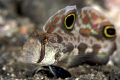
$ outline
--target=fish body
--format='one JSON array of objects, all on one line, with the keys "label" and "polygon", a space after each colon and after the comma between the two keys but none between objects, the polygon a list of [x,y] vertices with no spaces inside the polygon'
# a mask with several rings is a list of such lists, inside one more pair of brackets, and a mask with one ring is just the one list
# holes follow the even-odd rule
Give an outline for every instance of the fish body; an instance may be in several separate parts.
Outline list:
[{"label": "fish body", "polygon": [[33,63],[38,64],[41,66],[47,66],[51,65],[68,57],[69,55],[75,48],[78,49],[78,52],[76,56],[73,55],[68,61],[68,67],[72,67],[80,65],[84,63],[93,64],[101,64],[99,65],[106,64],[109,60],[109,56],[111,56],[114,52],[116,49],[116,45],[115,41],[116,37],[116,33],[115,26],[112,20],[111,19],[100,12],[90,7],[86,7],[82,8],[79,12],[76,7],[77,6],[68,6],[64,8],[55,13],[53,16],[51,16],[43,27],[44,33],[38,34],[40,33],[36,30],[35,30],[30,34],[28,39],[25,43],[23,47],[22,54],[23,58],[22,61],[28,63]]}]

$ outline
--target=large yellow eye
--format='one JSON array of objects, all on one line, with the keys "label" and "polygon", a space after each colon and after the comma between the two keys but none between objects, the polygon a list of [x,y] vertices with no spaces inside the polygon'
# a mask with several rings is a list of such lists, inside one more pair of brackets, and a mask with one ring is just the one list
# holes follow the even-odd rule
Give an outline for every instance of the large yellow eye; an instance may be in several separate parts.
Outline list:
[{"label": "large yellow eye", "polygon": [[75,15],[76,14],[73,13],[69,14],[65,17],[64,24],[67,30],[68,29],[72,29],[75,22]]},{"label": "large yellow eye", "polygon": [[116,36],[116,32],[114,27],[112,26],[106,26],[104,29],[104,35],[107,37],[115,37]]}]

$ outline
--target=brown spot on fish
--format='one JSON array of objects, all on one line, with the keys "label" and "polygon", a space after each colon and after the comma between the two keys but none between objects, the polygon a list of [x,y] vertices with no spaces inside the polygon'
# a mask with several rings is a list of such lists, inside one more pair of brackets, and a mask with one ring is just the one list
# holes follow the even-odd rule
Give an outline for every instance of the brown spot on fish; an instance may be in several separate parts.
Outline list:
[{"label": "brown spot on fish", "polygon": [[91,34],[91,30],[89,29],[85,29],[85,31],[86,35],[90,35]]},{"label": "brown spot on fish", "polygon": [[100,49],[102,47],[98,44],[94,44],[92,47],[92,48],[96,49],[94,48]]},{"label": "brown spot on fish", "polygon": [[65,39],[63,40],[68,41],[68,38],[66,37],[63,38]]},{"label": "brown spot on fish", "polygon": [[57,26],[54,26],[50,28],[50,30],[49,28],[47,32],[50,33],[51,33],[55,30]]},{"label": "brown spot on fish", "polygon": [[86,14],[87,12],[87,10],[84,10],[83,13]]},{"label": "brown spot on fish", "polygon": [[82,34],[84,30],[85,29],[80,29],[79,32],[79,34]]},{"label": "brown spot on fish", "polygon": [[91,13],[91,10],[89,10],[89,13]]},{"label": "brown spot on fish", "polygon": [[99,16],[100,19],[104,20],[105,18],[103,16]]},{"label": "brown spot on fish", "polygon": [[98,14],[97,16],[93,11],[91,14],[91,18],[93,19],[97,19],[98,18]]},{"label": "brown spot on fish", "polygon": [[87,49],[88,45],[87,47],[87,44],[83,43],[80,43],[78,46],[79,54],[84,54],[86,49]]},{"label": "brown spot on fish", "polygon": [[84,36],[89,36],[91,33],[90,29],[80,29],[79,32],[81,34]]},{"label": "brown spot on fish", "polygon": [[57,33],[57,42],[60,43],[63,41],[63,38],[59,35]]},{"label": "brown spot on fish", "polygon": [[72,33],[67,33],[68,35],[73,36],[75,35]]},{"label": "brown spot on fish", "polygon": [[50,42],[52,43],[56,43],[57,41],[52,38],[53,39],[49,39]]},{"label": "brown spot on fish", "polygon": [[49,27],[53,26],[53,22],[50,22],[49,25]]},{"label": "brown spot on fish", "polygon": [[96,54],[97,54],[99,50],[101,47],[101,45],[99,44],[95,44],[91,47],[93,48],[93,53]]},{"label": "brown spot on fish", "polygon": [[61,33],[61,30],[58,30],[57,33]]},{"label": "brown spot on fish", "polygon": [[64,53],[64,54],[68,52],[70,53],[70,51],[71,53],[74,47],[73,44],[69,43],[65,46],[66,48],[61,51]]},{"label": "brown spot on fish", "polygon": [[59,46],[54,46],[54,48],[59,48]]},{"label": "brown spot on fish", "polygon": [[89,22],[90,22],[90,19],[87,13],[83,19],[83,23],[86,24]]},{"label": "brown spot on fish", "polygon": [[33,46],[36,48],[37,48],[37,45]]},{"label": "brown spot on fish", "polygon": [[56,17],[55,19],[55,23],[57,23],[59,21],[59,17]]}]

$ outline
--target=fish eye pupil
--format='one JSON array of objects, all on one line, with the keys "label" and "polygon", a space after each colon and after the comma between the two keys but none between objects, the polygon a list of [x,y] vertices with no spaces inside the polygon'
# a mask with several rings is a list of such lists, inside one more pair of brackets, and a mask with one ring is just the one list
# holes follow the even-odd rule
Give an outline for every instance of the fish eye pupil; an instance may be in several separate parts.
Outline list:
[{"label": "fish eye pupil", "polygon": [[73,24],[74,20],[74,16],[73,15],[69,15],[71,16],[67,17],[66,22],[67,27],[69,27]]},{"label": "fish eye pupil", "polygon": [[115,26],[105,26],[104,31],[104,35],[107,37],[112,38],[110,37],[115,37],[116,35],[116,31],[114,27]]},{"label": "fish eye pupil", "polygon": [[115,35],[116,31],[115,33],[115,29],[111,28],[110,28],[108,29],[107,30],[107,34],[111,35]]},{"label": "fish eye pupil", "polygon": [[46,38],[43,39],[44,43],[45,43],[49,40]]}]

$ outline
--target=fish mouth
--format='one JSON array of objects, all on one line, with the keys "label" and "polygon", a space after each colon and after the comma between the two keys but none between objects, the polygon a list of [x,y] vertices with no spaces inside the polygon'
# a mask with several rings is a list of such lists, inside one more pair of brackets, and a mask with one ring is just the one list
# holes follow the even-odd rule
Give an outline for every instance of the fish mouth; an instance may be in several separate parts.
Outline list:
[{"label": "fish mouth", "polygon": [[[54,49],[53,47],[50,47],[50,46],[48,47],[47,45],[46,47],[44,46],[44,52],[43,53],[41,53],[42,58],[40,59],[41,61],[39,64],[43,66],[44,65],[46,66],[46,65],[51,65],[51,64],[54,64],[56,62],[55,56],[58,51],[57,51],[57,49]],[[42,50],[42,49],[41,49]],[[41,51],[42,52],[42,51]]]}]

